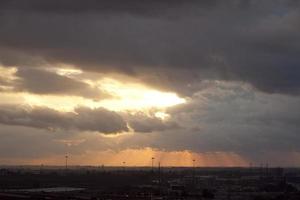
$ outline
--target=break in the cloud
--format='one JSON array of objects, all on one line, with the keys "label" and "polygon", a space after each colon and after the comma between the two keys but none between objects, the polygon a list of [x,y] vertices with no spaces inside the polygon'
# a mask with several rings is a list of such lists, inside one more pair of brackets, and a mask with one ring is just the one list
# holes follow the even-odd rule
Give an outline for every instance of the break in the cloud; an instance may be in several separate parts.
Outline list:
[{"label": "break in the cloud", "polygon": [[254,0],[238,1],[232,0],[224,2],[220,0],[208,1],[160,1],[156,2],[135,0],[128,2],[118,0],[110,1],[88,1],[84,4],[80,1],[41,1],[31,0],[24,2],[14,1],[1,1],[0,60],[4,65],[18,65],[39,66],[43,64],[54,65],[60,63],[71,64],[83,69],[101,72],[116,72],[134,76],[145,82],[160,88],[173,90],[189,95],[197,90],[199,81],[204,80],[234,80],[248,82],[260,90],[271,93],[299,94],[299,42],[299,3],[293,0],[259,1]]}]

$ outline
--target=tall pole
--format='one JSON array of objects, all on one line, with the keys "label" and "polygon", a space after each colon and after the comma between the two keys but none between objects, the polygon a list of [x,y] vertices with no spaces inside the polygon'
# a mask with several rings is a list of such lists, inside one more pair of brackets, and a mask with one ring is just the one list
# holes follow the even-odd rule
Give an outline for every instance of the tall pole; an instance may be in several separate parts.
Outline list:
[{"label": "tall pole", "polygon": [[153,157],[151,158],[152,162],[152,169],[151,167],[153,173],[154,169],[154,159],[156,158]]},{"label": "tall pole", "polygon": [[193,161],[193,185],[195,182],[195,159],[191,160]]},{"label": "tall pole", "polygon": [[125,173],[125,166],[126,162],[124,160],[123,162],[123,170]]},{"label": "tall pole", "polygon": [[160,162],[158,163],[159,177],[159,193],[161,193],[161,169]]},{"label": "tall pole", "polygon": [[40,169],[40,174],[42,174],[43,166],[43,164],[41,164]]},{"label": "tall pole", "polygon": [[66,155],[65,158],[65,168],[67,171],[68,165],[68,155]]}]

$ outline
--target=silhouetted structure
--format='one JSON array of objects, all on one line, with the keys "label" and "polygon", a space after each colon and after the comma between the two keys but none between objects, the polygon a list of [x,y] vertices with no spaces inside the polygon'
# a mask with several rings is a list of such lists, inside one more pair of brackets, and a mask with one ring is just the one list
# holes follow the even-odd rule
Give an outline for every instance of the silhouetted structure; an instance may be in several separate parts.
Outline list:
[{"label": "silhouetted structure", "polygon": [[[148,167],[143,168],[139,167],[126,167],[126,171],[121,167],[108,167],[104,170],[100,167],[82,167],[68,166],[68,173],[64,173],[64,167],[55,167],[43,166],[43,173],[40,173],[40,166],[24,168],[17,167],[0,169],[0,200],[23,199],[68,199],[81,200],[85,199],[118,200],[144,200],[157,199],[174,200],[179,199],[186,200],[199,199],[206,200],[210,199],[221,200],[231,199],[244,200],[275,200],[279,199],[290,200],[296,200],[300,199],[300,169],[291,168],[291,169],[274,168],[268,167],[268,173],[261,176],[261,167],[253,167],[250,171],[248,167],[242,168],[200,168],[195,166],[191,167],[170,168],[166,167],[162,168],[160,162],[158,162],[158,169],[153,171]],[[123,161],[123,167],[127,163]]]}]

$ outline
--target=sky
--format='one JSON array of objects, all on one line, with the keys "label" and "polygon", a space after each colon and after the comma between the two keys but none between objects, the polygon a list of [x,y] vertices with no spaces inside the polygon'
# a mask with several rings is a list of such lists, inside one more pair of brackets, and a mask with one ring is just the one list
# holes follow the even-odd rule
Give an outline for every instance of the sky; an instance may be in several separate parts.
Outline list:
[{"label": "sky", "polygon": [[272,166],[300,166],[300,2],[296,0],[209,0],[197,1],[165,0],[159,1],[137,0],[112,0],[108,1],[96,0],[26,0],[1,0],[0,8],[0,165],[64,165],[65,154],[69,156],[69,165],[120,165],[124,162],[129,166],[150,166],[153,156],[156,165],[159,161],[162,166],[192,166],[194,159],[197,166],[243,166],[268,164]]}]

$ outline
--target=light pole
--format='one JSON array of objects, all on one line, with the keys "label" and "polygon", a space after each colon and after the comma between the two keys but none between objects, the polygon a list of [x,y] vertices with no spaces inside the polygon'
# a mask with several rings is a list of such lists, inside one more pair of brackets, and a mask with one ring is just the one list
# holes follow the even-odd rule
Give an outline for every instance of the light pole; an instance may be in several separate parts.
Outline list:
[{"label": "light pole", "polygon": [[193,184],[195,184],[195,159],[191,160],[193,161]]},{"label": "light pole", "polygon": [[42,174],[43,166],[43,164],[41,164],[40,167],[40,174]]},{"label": "light pole", "polygon": [[159,195],[161,192],[161,165],[159,161],[158,163],[159,177]]},{"label": "light pole", "polygon": [[124,160],[123,162],[123,170],[125,173],[125,166],[126,162]]},{"label": "light pole", "polygon": [[67,171],[68,165],[68,155],[66,155],[65,158],[65,168]]},{"label": "light pole", "polygon": [[154,159],[156,158],[153,157],[151,158],[152,162],[152,169],[151,167],[153,173],[154,169]]}]

